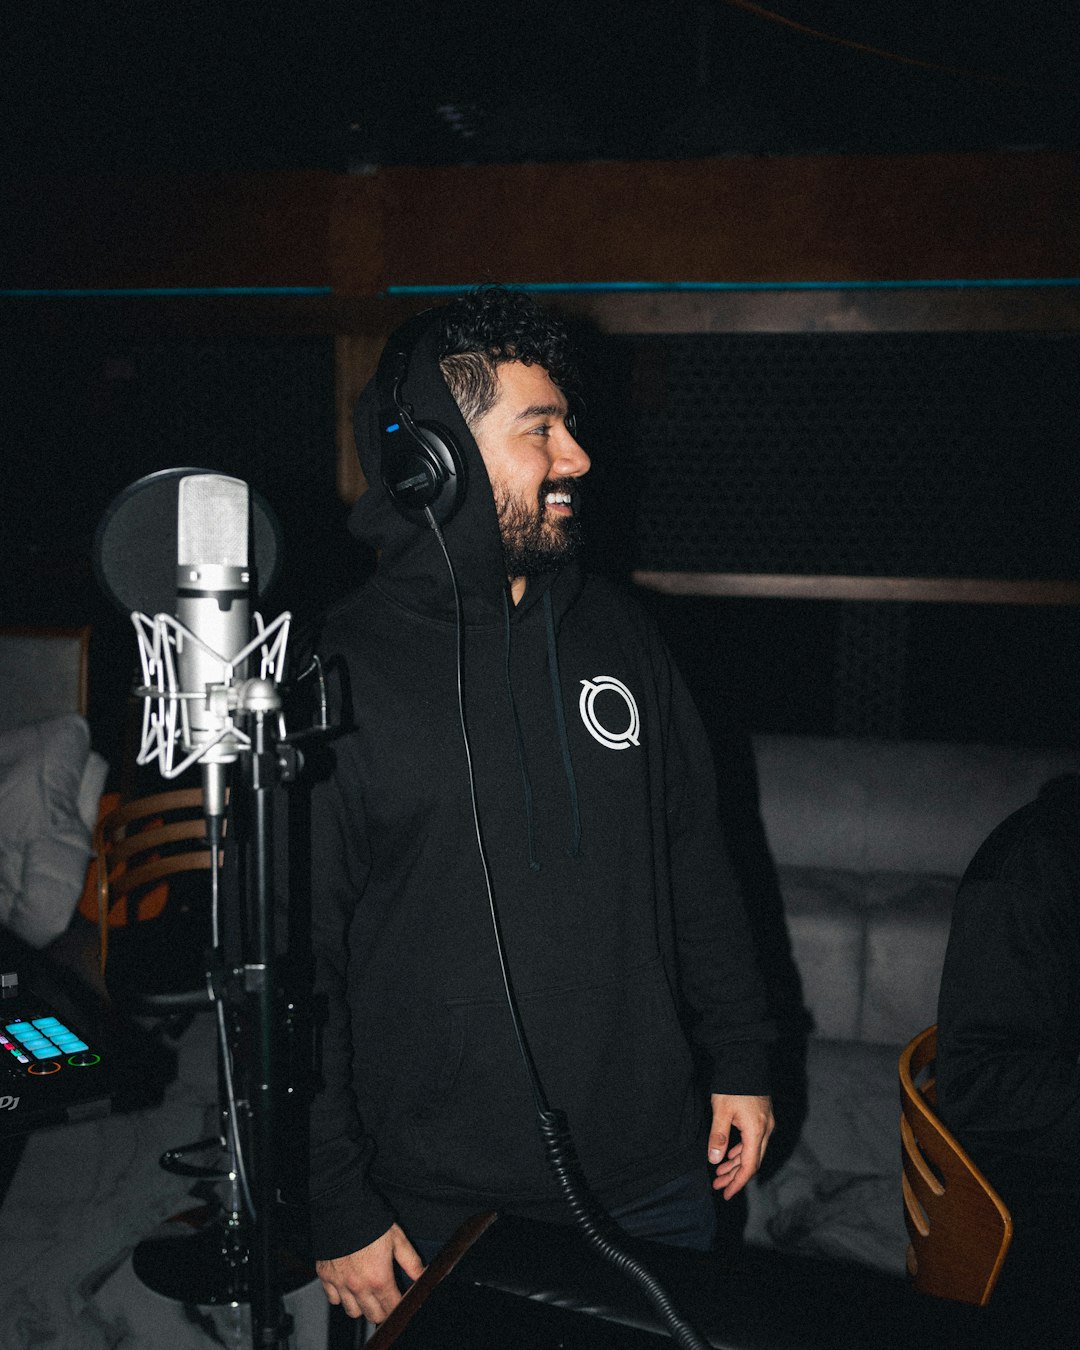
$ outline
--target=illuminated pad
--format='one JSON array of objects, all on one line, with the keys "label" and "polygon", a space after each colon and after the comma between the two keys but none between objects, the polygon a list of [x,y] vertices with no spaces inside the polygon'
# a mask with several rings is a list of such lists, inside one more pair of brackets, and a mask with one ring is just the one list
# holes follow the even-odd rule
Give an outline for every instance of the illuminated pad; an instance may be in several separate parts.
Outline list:
[{"label": "illuminated pad", "polygon": [[68,1058],[68,1063],[80,1068],[99,1061],[99,1056],[87,1053],[90,1046],[55,1016],[45,1016],[31,1020],[21,1019],[7,1024],[0,1034],[0,1047],[31,1072],[41,1073],[47,1062]]}]

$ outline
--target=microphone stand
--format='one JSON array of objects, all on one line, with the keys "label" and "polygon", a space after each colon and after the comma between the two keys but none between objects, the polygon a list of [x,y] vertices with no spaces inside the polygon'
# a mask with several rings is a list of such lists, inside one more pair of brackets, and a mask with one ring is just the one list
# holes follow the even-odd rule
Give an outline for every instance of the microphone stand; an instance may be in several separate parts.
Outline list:
[{"label": "microphone stand", "polygon": [[253,941],[249,959],[243,966],[244,988],[255,1029],[255,1073],[250,1096],[252,1151],[252,1199],[254,1207],[250,1296],[253,1348],[261,1350],[287,1346],[293,1320],[285,1313],[281,1290],[276,1278],[278,1189],[275,1174],[277,1157],[274,1123],[274,1107],[278,1074],[274,1014],[276,959],[273,884],[272,817],[273,791],[286,767],[267,734],[267,716],[280,710],[281,700],[277,687],[266,681],[252,681],[247,694],[248,711],[254,718],[251,750],[242,760],[255,837],[247,842],[246,909]]},{"label": "microphone stand", "polygon": [[[197,747],[179,764],[174,762],[179,717],[186,727],[184,700],[193,696],[177,691],[171,633],[178,629],[192,635],[168,615],[158,615],[152,622],[134,613],[146,683],[135,691],[147,701],[140,763],[156,758],[164,776],[171,779],[198,760],[208,767],[210,749],[222,742],[231,747],[228,759],[238,767],[241,791],[231,794],[240,862],[239,962],[229,970],[219,935],[215,933],[214,969],[208,971],[208,990],[184,996],[160,996],[162,1006],[219,1004],[216,1014],[223,1025],[227,1006],[240,1010],[250,1053],[244,1055],[250,1167],[243,1162],[239,1120],[233,1118],[229,1132],[232,1187],[229,1257],[234,1295],[238,1302],[247,1284],[253,1350],[289,1350],[293,1319],[285,1311],[279,1265],[282,1253],[279,1235],[275,1111],[279,1074],[275,1013],[277,977],[273,874],[273,793],[276,786],[296,775],[301,757],[284,733],[276,739],[269,727],[281,715],[282,699],[273,678],[283,663],[289,616],[284,614],[267,629],[256,616],[260,633],[250,646],[263,648],[263,676],[232,683],[234,664],[224,666],[225,683],[207,691],[208,703],[222,715],[223,732],[209,746]],[[224,806],[204,784],[208,836],[216,861]],[[219,1057],[229,1089],[228,1109],[233,1112],[238,1097],[230,1080],[231,1048],[225,1031],[219,1035]],[[241,1205],[236,1186],[237,1176],[250,1219],[247,1261],[242,1251]],[[157,1000],[151,995],[142,1000],[152,1009]],[[233,659],[238,668],[248,649]]]}]

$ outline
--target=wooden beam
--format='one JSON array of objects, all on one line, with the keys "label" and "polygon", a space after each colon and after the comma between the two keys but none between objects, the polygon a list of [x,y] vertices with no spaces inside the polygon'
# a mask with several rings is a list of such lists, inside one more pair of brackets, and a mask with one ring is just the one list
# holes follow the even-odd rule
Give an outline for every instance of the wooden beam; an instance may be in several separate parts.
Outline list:
[{"label": "wooden beam", "polygon": [[310,286],[331,285],[327,262],[338,176],[321,171],[291,173],[237,173],[174,175],[5,178],[0,185],[0,288],[152,288]]},{"label": "wooden beam", "polygon": [[638,335],[661,334],[818,332],[822,333],[1080,331],[1080,291],[1079,287],[863,290],[859,289],[555,294],[546,299],[550,307],[566,315],[587,319],[604,333]]},{"label": "wooden beam", "polygon": [[1070,277],[1080,275],[1080,153],[1064,150],[925,155],[733,156],[698,160],[380,168],[360,176],[323,172],[5,179],[0,185],[0,288],[329,286],[335,303],[355,299],[377,304],[392,285],[511,283],[864,281]]},{"label": "wooden beam", "polygon": [[392,285],[477,282],[802,281],[1074,276],[1080,274],[1080,159],[1076,152],[999,152],[927,155],[737,156],[692,160],[381,169],[373,176],[385,222],[380,290]]},{"label": "wooden beam", "polygon": [[1036,605],[1080,605],[1080,581],[1021,581],[968,578],[881,577],[673,572],[639,570],[632,573],[632,580],[639,585],[668,595],[695,596],[935,603]]}]

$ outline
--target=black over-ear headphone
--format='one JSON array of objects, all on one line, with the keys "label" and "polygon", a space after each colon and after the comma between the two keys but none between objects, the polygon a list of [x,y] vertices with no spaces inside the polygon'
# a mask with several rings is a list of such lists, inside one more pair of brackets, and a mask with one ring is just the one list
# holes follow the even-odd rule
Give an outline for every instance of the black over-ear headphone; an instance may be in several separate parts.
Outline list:
[{"label": "black over-ear headphone", "polygon": [[406,519],[417,525],[428,524],[427,508],[440,526],[452,516],[463,500],[467,481],[465,459],[451,431],[431,420],[414,421],[411,408],[403,399],[402,390],[417,340],[433,324],[430,312],[409,320],[392,333],[384,349],[376,375],[382,482],[393,504]]}]

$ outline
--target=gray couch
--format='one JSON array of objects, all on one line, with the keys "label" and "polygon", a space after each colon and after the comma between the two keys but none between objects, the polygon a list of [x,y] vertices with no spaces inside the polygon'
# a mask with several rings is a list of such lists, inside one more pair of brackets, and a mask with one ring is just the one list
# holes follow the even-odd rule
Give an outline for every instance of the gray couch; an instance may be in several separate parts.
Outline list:
[{"label": "gray couch", "polygon": [[[902,1273],[907,1242],[900,1201],[897,1060],[901,1047],[918,1031],[935,1021],[938,985],[956,883],[981,842],[996,824],[1033,797],[1048,778],[1080,767],[1080,752],[762,735],[753,743],[760,811],[809,1029],[806,1047],[805,1116],[796,1137],[779,1143],[780,1164],[750,1186],[747,1237],[754,1244],[851,1260]],[[778,1112],[804,1114],[797,1094],[778,1102]],[[750,904],[768,905],[758,873],[758,895],[751,884]],[[797,1019],[785,1018],[786,1036],[799,1042]]]}]

